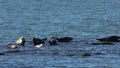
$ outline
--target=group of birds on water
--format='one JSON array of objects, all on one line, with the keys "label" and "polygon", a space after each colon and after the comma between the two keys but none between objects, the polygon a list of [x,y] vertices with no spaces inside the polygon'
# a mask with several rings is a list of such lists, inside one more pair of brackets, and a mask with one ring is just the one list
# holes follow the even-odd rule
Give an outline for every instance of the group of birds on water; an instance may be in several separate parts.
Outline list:
[{"label": "group of birds on water", "polygon": [[[48,43],[48,45],[58,45],[59,42],[69,42],[73,40],[73,38],[72,37],[68,37],[56,38],[58,37],[45,38],[42,39],[33,37],[31,41],[28,42],[32,42],[35,47],[38,48],[42,47],[44,45],[42,44]],[[10,42],[7,46],[8,48],[12,48],[13,49],[18,48],[18,46],[25,46],[25,42],[27,42],[24,37],[21,37],[17,39],[15,44],[11,43]]]},{"label": "group of birds on water", "polygon": [[[38,48],[42,47],[44,43],[45,44],[47,41],[48,45],[58,45],[59,42],[69,42],[73,40],[73,38],[71,37],[64,37],[60,38],[52,37],[48,39],[49,38],[44,38],[42,39],[33,37],[31,41],[29,42],[32,42],[35,47]],[[120,42],[120,36],[108,36],[108,37],[95,39],[97,40],[101,42],[101,43],[92,43],[92,45],[97,45],[103,43],[101,44],[108,44],[112,42]],[[13,43],[8,44],[7,47],[15,49],[16,48],[18,47],[16,46],[25,46],[25,43],[26,41],[24,37],[21,37],[16,40],[16,44],[11,44]]]}]

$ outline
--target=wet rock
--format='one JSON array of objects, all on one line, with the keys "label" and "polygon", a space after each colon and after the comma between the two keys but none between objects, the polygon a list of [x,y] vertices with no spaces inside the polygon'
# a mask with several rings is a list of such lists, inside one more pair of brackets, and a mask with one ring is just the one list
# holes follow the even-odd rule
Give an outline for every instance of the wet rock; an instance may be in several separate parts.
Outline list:
[{"label": "wet rock", "polygon": [[60,38],[55,38],[59,41],[57,42],[69,42],[73,40],[73,38],[71,37],[64,37]]},{"label": "wet rock", "polygon": [[120,42],[120,36],[110,36],[108,37],[104,38],[100,38],[96,39],[102,42],[106,41],[109,42]]},{"label": "wet rock", "polygon": [[25,42],[25,38],[24,37],[20,37],[20,38],[16,40],[16,44],[19,45],[20,45],[24,46]]}]

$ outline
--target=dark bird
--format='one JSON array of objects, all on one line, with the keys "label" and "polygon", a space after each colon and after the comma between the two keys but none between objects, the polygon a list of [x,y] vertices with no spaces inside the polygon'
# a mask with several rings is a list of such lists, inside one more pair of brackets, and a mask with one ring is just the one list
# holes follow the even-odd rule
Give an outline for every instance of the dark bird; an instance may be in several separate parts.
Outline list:
[{"label": "dark bird", "polygon": [[55,38],[59,41],[57,42],[69,42],[74,39],[71,37],[63,37],[61,38]]},{"label": "dark bird", "polygon": [[16,40],[16,44],[19,45],[20,45],[24,46],[25,42],[25,38],[24,37],[20,37],[20,38]]},{"label": "dark bird", "polygon": [[102,42],[120,42],[120,36],[108,36],[110,37],[102,38],[96,39]]}]

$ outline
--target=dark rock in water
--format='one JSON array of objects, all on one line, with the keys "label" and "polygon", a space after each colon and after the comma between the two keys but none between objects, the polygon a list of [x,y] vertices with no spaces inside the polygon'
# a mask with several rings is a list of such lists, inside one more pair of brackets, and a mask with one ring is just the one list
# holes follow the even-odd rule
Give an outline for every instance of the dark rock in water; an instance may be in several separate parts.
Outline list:
[{"label": "dark rock in water", "polygon": [[98,53],[93,53],[96,55],[106,55],[104,53],[96,52]]},{"label": "dark rock in water", "polygon": [[66,55],[70,57],[75,56],[74,54],[68,54]]},{"label": "dark rock in water", "polygon": [[74,39],[71,37],[64,37],[62,38],[55,38],[59,41],[57,42],[69,42]]},{"label": "dark rock in water", "polygon": [[0,53],[0,55],[6,55],[4,53]]},{"label": "dark rock in water", "polygon": [[23,51],[17,50],[11,50],[9,51],[5,51],[5,53],[16,53],[21,52]]},{"label": "dark rock in water", "polygon": [[111,42],[120,42],[120,36],[108,36],[110,37],[102,38],[96,39],[102,42],[106,41]]},{"label": "dark rock in water", "polygon": [[84,53],[80,56],[85,57],[91,56],[91,54],[89,53]]},{"label": "dark rock in water", "polygon": [[20,37],[17,41],[16,39],[16,44],[19,45],[20,45],[24,46],[25,42],[25,38],[24,37]]},{"label": "dark rock in water", "polygon": [[52,45],[57,45],[58,44],[58,40],[54,37],[51,37],[48,41],[49,44]]},{"label": "dark rock in water", "polygon": [[33,37],[32,41],[34,45],[37,45],[44,44],[46,39],[42,39],[36,38]]},{"label": "dark rock in water", "polygon": [[92,45],[100,45],[100,43],[94,43],[96,42],[92,43],[90,44]]},{"label": "dark rock in water", "polygon": [[95,42],[91,43],[91,45],[114,45],[114,43],[110,42]]}]

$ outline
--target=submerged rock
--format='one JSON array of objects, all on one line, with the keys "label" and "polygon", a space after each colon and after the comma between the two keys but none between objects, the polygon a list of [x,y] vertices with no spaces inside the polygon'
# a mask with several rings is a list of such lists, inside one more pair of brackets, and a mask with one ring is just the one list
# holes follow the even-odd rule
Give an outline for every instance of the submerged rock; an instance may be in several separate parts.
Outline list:
[{"label": "submerged rock", "polygon": [[67,54],[66,56],[67,56],[71,57],[76,55],[72,54]]},{"label": "submerged rock", "polygon": [[114,45],[114,43],[110,42],[95,42],[91,43],[91,45]]},{"label": "submerged rock", "polygon": [[85,57],[91,56],[91,54],[89,53],[84,53],[80,56]]},{"label": "submerged rock", "polygon": [[5,53],[0,53],[0,55],[5,55]]},{"label": "submerged rock", "polygon": [[104,53],[96,52],[98,53],[94,53],[94,55],[106,55]]},{"label": "submerged rock", "polygon": [[5,53],[16,53],[21,52],[23,51],[17,50],[8,50],[10,51],[5,51]]}]

